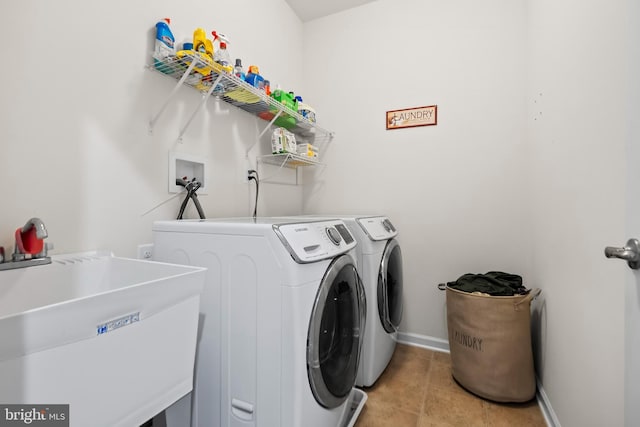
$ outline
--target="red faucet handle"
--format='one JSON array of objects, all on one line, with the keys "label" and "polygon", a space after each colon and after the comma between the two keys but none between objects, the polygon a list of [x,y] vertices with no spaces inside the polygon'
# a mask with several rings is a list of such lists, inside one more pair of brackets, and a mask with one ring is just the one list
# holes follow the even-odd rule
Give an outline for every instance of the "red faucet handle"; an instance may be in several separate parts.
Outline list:
[{"label": "red faucet handle", "polygon": [[44,245],[44,239],[39,239],[36,234],[36,228],[32,227],[24,233],[21,228],[18,228],[15,233],[15,238],[17,247],[21,253],[34,255],[39,253],[43,251]]}]

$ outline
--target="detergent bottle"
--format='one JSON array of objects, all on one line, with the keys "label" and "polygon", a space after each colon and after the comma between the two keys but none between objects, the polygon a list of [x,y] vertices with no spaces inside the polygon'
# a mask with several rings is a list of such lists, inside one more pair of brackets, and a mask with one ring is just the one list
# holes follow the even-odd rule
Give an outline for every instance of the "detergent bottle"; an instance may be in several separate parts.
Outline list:
[{"label": "detergent bottle", "polygon": [[[193,68],[194,74],[200,74],[200,76],[208,77],[211,73],[211,69],[210,65],[213,64],[213,45],[211,40],[207,39],[205,31],[201,28],[197,28],[193,34],[193,41],[192,50],[185,49],[176,53],[177,57],[182,59],[187,65],[191,63],[190,57],[194,55],[200,59]],[[188,78],[190,84],[196,84],[201,77],[194,75],[194,79]]]},{"label": "detergent bottle", "polygon": [[217,39],[219,41],[219,45],[217,50],[216,50],[213,58],[216,63],[220,64],[225,71],[232,74],[233,68],[231,61],[230,56],[227,49],[227,46],[230,42],[228,38],[223,34],[219,33],[214,30],[212,32],[214,43]]},{"label": "detergent bottle", "polygon": [[292,92],[286,92],[278,87],[272,94],[271,96],[286,107],[294,111],[297,111],[297,102],[294,97]]},{"label": "detergent bottle", "polygon": [[255,87],[259,89],[264,89],[264,78],[259,74],[259,70],[258,66],[251,65],[245,78],[246,82]]},{"label": "detergent bottle", "polygon": [[212,41],[207,38],[204,29],[198,28],[194,31],[193,38],[193,50],[209,57],[212,59],[214,54],[213,49],[213,45]]},{"label": "detergent bottle", "polygon": [[296,112],[298,111],[298,100],[296,97],[294,92],[290,90],[288,98],[289,99],[289,103],[288,107],[292,110]]},{"label": "detergent bottle", "polygon": [[165,18],[156,24],[156,37],[153,56],[154,60],[154,66],[160,71],[167,74],[171,74],[173,70],[171,66],[166,64],[168,58],[174,56],[175,52],[174,45],[175,47],[175,38],[169,26],[170,20],[169,18]]},{"label": "detergent bottle", "polygon": [[[277,85],[275,90],[271,93],[271,97],[282,104],[286,107],[293,111],[297,111],[297,101],[294,100],[293,92],[286,92]],[[290,129],[296,125],[296,118],[285,112],[281,115],[275,120],[274,124],[283,128]]]},{"label": "detergent bottle", "polygon": [[156,24],[156,35],[154,57],[158,59],[163,59],[173,55],[175,52],[174,48],[175,42],[174,36],[169,26],[170,22],[170,18],[164,18]]}]

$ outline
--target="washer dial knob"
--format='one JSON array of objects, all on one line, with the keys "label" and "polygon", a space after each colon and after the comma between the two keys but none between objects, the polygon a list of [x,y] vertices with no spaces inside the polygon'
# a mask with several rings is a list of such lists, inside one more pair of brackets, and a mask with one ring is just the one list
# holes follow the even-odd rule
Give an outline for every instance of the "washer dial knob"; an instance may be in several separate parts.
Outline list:
[{"label": "washer dial knob", "polygon": [[394,227],[388,219],[385,219],[382,223],[383,226],[387,232],[394,232],[396,231]]},{"label": "washer dial knob", "polygon": [[339,232],[333,227],[327,227],[326,229],[326,233],[329,238],[329,239],[334,245],[338,246],[342,240],[342,238]]}]

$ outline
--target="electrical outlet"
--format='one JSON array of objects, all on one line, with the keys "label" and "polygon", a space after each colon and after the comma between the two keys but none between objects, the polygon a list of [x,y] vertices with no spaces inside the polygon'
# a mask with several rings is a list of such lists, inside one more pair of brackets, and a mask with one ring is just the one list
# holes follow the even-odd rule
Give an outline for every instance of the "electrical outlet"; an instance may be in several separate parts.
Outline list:
[{"label": "electrical outlet", "polygon": [[140,259],[151,260],[153,257],[153,244],[142,244],[137,246],[137,258]]},{"label": "electrical outlet", "polygon": [[245,184],[249,183],[248,175],[248,171],[255,168],[251,166],[251,165],[248,159],[245,159],[245,160],[242,165],[238,169],[240,173],[240,182],[244,183]]}]

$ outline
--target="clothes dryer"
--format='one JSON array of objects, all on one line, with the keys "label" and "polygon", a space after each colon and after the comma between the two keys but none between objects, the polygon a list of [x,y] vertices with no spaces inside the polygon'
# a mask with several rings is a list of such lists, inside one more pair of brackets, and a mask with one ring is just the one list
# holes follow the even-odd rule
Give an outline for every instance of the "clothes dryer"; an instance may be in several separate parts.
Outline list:
[{"label": "clothes dryer", "polygon": [[356,240],[342,221],[281,218],[233,218],[213,220],[160,221],[153,224],[154,259],[208,268],[204,291],[201,297],[201,313],[192,404],[192,427],[230,426],[337,427],[349,423],[351,399],[358,390],[353,388],[357,376],[365,317],[366,301],[353,256]]},{"label": "clothes dryer", "polygon": [[[356,385],[367,387],[373,385],[388,365],[396,347],[398,329],[402,318],[403,308],[403,272],[401,248],[396,238],[398,233],[388,217],[367,215],[336,215],[330,217],[342,220],[357,241],[356,254],[357,268],[364,284],[367,302],[367,328],[365,329],[362,353]],[[307,215],[302,218],[328,218],[327,216]]]}]

